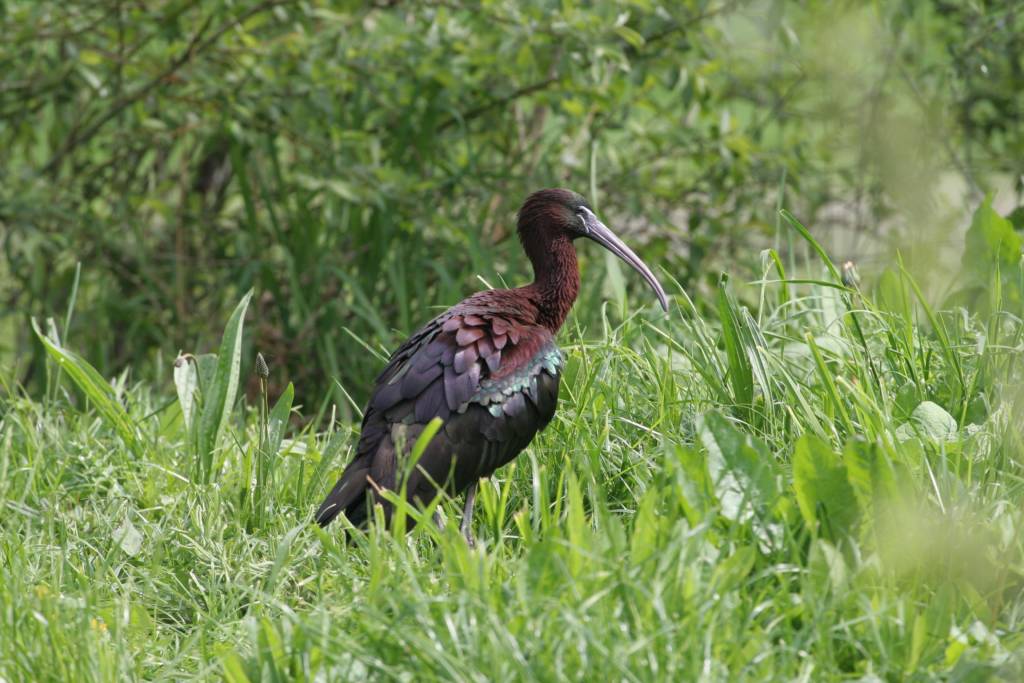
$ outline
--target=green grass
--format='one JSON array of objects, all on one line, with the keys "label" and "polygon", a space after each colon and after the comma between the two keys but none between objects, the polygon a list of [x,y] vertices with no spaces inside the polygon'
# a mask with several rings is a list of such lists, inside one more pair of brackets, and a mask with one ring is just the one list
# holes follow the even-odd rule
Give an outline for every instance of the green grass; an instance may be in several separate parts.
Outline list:
[{"label": "green grass", "polygon": [[[706,317],[680,291],[670,318],[644,311],[585,333],[571,328],[561,338],[568,357],[558,417],[524,454],[481,487],[475,523],[478,549],[469,550],[458,531],[458,502],[442,501],[444,530],[423,523],[408,537],[374,529],[345,546],[337,524],[323,532],[309,524],[311,513],[353,451],[355,424],[280,432],[292,392],[237,406],[222,430],[217,417],[231,386],[239,329],[229,323],[219,362],[194,360],[200,392],[188,426],[168,376],[101,383],[52,336],[46,347],[65,367],[60,390],[36,399],[8,384],[0,420],[0,677],[7,680],[217,679],[244,680],[833,680],[1021,680],[1024,675],[1024,511],[1021,320],[996,306],[986,315],[932,307],[905,273],[888,272],[869,293],[845,290],[827,269],[781,285],[779,258],[766,258],[764,281],[743,287],[724,281]],[[317,407],[297,406],[293,412],[309,418]]]}]

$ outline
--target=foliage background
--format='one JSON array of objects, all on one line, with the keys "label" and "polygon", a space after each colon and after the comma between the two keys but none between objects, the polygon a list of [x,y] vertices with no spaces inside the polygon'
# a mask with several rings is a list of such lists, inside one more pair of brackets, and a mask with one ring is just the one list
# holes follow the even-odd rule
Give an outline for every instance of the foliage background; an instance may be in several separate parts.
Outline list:
[{"label": "foliage background", "polygon": [[[0,678],[51,680],[363,680],[878,680],[1018,681],[1024,678],[1024,272],[1021,262],[1024,20],[1015,2],[378,2],[176,0],[0,1],[0,495]],[[519,283],[530,275],[512,232],[515,208],[530,189],[557,184],[583,190],[602,215],[658,270],[674,301],[668,318],[654,314],[643,284],[601,252],[583,245],[584,290],[560,342],[568,355],[557,419],[520,457],[481,487],[472,550],[458,533],[459,501],[438,501],[445,525],[421,524],[409,536],[375,527],[343,544],[338,526],[320,531],[308,518],[353,451],[360,407],[384,353],[435,311],[488,284]],[[269,388],[249,372],[256,350],[271,359]],[[835,267],[855,259],[862,284]],[[171,365],[180,349],[199,357]]]},{"label": "foliage background", "polygon": [[[202,0],[59,2],[0,3],[0,147],[5,151],[0,166],[0,356],[27,386],[40,386],[42,357],[26,319],[65,311],[77,263],[83,263],[75,320],[66,335],[107,374],[205,346],[242,292],[257,287],[255,345],[270,358],[276,382],[295,379],[301,395],[315,401],[338,380],[360,400],[377,364],[346,332],[386,350],[430,315],[430,307],[450,305],[485,281],[519,283],[530,274],[511,234],[519,201],[537,186],[566,185],[582,191],[653,262],[697,295],[705,291],[723,265],[749,267],[760,247],[779,242],[773,208],[783,203],[811,224],[838,260],[856,258],[863,269],[898,244],[911,262],[927,264],[981,189],[1001,188],[996,202],[1006,210],[1018,204],[1024,141],[1020,87],[1024,18],[1014,3],[599,2],[351,3]],[[595,320],[597,293],[611,294],[601,258],[588,253],[585,296],[577,314],[584,325]]]}]

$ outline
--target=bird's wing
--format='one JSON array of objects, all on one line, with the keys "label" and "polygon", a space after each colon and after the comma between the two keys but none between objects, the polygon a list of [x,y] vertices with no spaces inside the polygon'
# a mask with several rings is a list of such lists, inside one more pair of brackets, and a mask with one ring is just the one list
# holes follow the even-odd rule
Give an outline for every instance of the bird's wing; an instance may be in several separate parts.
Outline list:
[{"label": "bird's wing", "polygon": [[[535,431],[547,424],[554,412],[561,356],[548,329],[522,322],[512,312],[505,315],[467,301],[431,321],[397,349],[378,378],[365,413],[356,456],[316,515],[322,525],[343,509],[361,503],[367,475],[379,486],[393,489],[400,463],[424,426],[437,416],[445,422],[445,430],[435,438],[420,464],[433,457],[429,470],[437,469],[439,478],[444,480],[454,442],[466,443],[470,433],[476,434],[482,450],[487,450],[489,442],[527,443]],[[498,465],[509,456],[497,452],[489,459]],[[396,426],[406,443],[396,443]],[[497,419],[486,421],[483,411]],[[481,407],[466,415],[472,405]]]},{"label": "bird's wing", "polygon": [[370,400],[368,412],[383,414],[389,423],[425,424],[435,417],[447,420],[451,415],[464,413],[472,402],[484,405],[500,404],[517,389],[528,389],[531,378],[544,369],[555,375],[562,359],[549,331],[542,327],[521,322],[508,315],[462,306],[433,321],[425,334],[418,333],[396,353],[378,379],[376,388]]}]

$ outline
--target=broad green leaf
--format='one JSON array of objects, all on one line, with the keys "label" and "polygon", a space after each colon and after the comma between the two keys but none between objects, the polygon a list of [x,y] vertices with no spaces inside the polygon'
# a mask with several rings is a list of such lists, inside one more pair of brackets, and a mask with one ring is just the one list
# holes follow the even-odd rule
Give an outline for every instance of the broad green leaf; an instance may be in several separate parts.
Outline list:
[{"label": "broad green leaf", "polygon": [[665,518],[658,514],[659,499],[664,493],[652,487],[644,494],[639,503],[633,522],[633,532],[631,538],[631,559],[636,564],[641,564],[656,553]]},{"label": "broad green leaf", "polygon": [[893,466],[885,452],[877,443],[871,443],[858,439],[850,439],[844,449],[844,462],[847,479],[857,500],[861,511],[874,517],[881,511],[879,506],[893,501],[898,492]]},{"label": "broad green leaf", "polygon": [[143,536],[129,520],[125,519],[122,523],[115,531],[113,536],[114,540],[122,550],[123,552],[132,557],[137,556],[142,547],[143,541]]},{"label": "broad green leaf", "polygon": [[1004,269],[1018,266],[1021,256],[1022,242],[1020,237],[1014,230],[1012,223],[998,214],[991,206],[992,196],[987,195],[972,217],[972,221],[965,237],[965,249],[963,257],[963,266],[966,271],[976,275],[982,284],[986,284],[996,264]]},{"label": "broad green leaf", "polygon": [[807,563],[807,569],[805,585],[809,598],[813,600],[821,600],[831,596],[842,596],[846,591],[849,580],[849,572],[842,554],[837,547],[822,538],[818,538],[813,541]]},{"label": "broad green leaf", "polygon": [[947,305],[966,306],[983,315],[1002,308],[1007,308],[1019,314],[1019,308],[1024,298],[1021,264],[1022,238],[1015,230],[1012,222],[998,214],[991,206],[992,196],[988,195],[974,213],[971,224],[967,231],[962,259],[962,276],[956,280],[959,286],[953,293]]},{"label": "broad green leaf", "polygon": [[940,406],[930,401],[923,401],[913,410],[909,421],[899,426],[896,430],[895,435],[899,442],[918,437],[934,443],[941,443],[956,440],[958,436],[958,427],[956,419]]},{"label": "broad green leaf", "polygon": [[705,455],[697,449],[679,445],[669,446],[670,461],[676,469],[676,473],[679,501],[688,520],[692,525],[699,524],[705,517],[707,513],[717,502],[709,475]]},{"label": "broad green leaf", "polygon": [[807,525],[833,540],[840,539],[853,531],[858,518],[857,500],[853,489],[847,479],[846,469],[837,455],[827,443],[811,433],[806,433],[797,441],[793,457],[793,479],[798,505]]},{"label": "broad green leaf", "polygon": [[763,443],[749,434],[738,429],[719,413],[709,413],[702,418],[699,427],[700,440],[706,451],[708,474],[722,508],[722,514],[732,520],[742,520],[744,502],[751,504],[762,514],[773,506],[778,495],[775,459]]},{"label": "broad green leaf", "polygon": [[210,353],[196,356],[197,377],[199,393],[200,397],[209,392],[214,382],[218,366],[218,355]]},{"label": "broad green leaf", "polygon": [[913,673],[917,668],[923,650],[925,645],[926,631],[926,621],[923,614],[917,613],[914,618],[911,631],[911,646],[910,651],[905,669],[909,673]]},{"label": "broad green leaf", "polygon": [[926,631],[933,648],[938,651],[944,645],[948,638],[958,600],[957,590],[954,584],[945,583],[936,593],[927,606],[924,612]]}]

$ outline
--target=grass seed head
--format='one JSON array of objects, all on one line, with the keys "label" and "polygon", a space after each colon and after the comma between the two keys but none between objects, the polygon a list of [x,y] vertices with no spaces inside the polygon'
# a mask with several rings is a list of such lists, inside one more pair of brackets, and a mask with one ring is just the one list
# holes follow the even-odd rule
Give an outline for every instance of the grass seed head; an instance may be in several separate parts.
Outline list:
[{"label": "grass seed head", "polygon": [[269,377],[269,368],[262,354],[258,352],[256,358],[255,369],[258,376],[264,380]]}]

